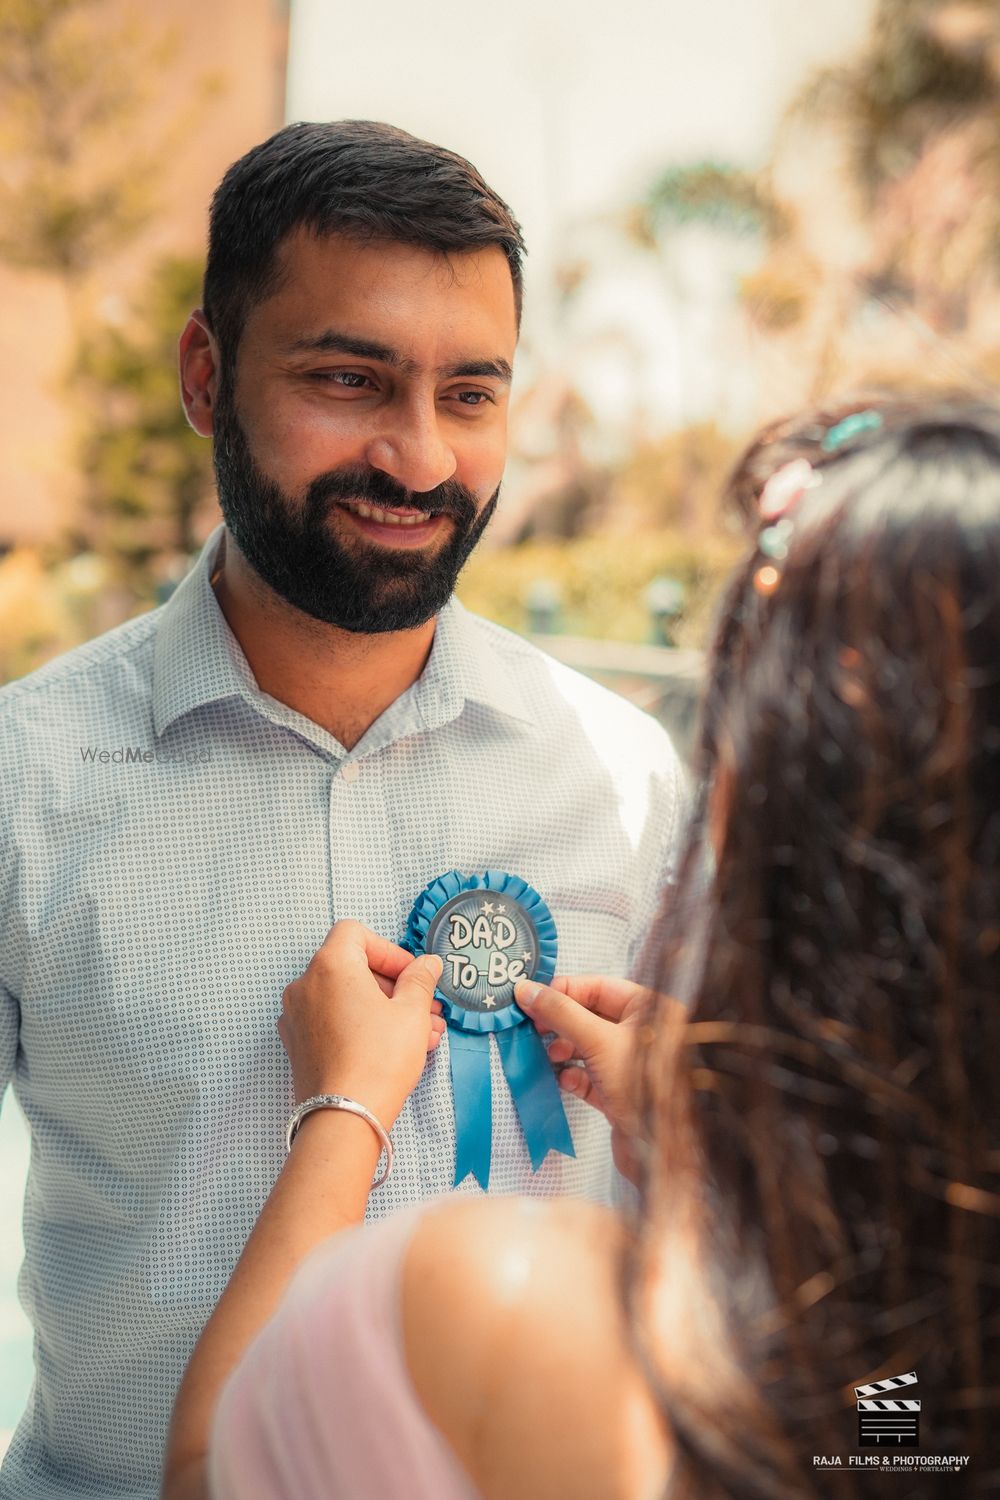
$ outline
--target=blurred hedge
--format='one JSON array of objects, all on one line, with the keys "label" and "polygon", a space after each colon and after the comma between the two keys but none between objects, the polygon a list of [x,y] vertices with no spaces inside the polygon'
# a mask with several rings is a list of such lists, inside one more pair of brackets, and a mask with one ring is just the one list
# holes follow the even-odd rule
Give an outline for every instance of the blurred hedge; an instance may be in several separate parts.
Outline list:
[{"label": "blurred hedge", "polygon": [[467,607],[521,633],[528,628],[527,598],[532,585],[542,582],[554,585],[562,598],[557,628],[561,633],[637,643],[651,640],[652,622],[644,596],[653,579],[666,575],[684,586],[685,606],[675,628],[676,645],[695,647],[704,646],[721,584],[744,548],[741,539],[718,536],[689,539],[673,531],[653,530],[627,535],[603,533],[566,541],[533,541],[501,550],[476,552],[459,580],[458,595]]}]

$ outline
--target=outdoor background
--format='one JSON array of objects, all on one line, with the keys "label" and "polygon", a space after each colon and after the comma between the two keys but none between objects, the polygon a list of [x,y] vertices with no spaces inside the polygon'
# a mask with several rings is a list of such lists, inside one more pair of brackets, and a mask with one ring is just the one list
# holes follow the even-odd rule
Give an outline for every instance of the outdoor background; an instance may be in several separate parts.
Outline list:
[{"label": "outdoor background", "polygon": [[[720,580],[742,545],[737,525],[719,506],[720,482],[757,424],[823,395],[898,384],[992,388],[1000,377],[1000,12],[997,0],[666,0],[509,0],[498,12],[388,1],[366,10],[329,0],[0,0],[0,683],[166,598],[217,519],[209,446],[183,423],[174,366],[177,335],[199,296],[209,195],[230,162],[288,120],[349,117],[383,118],[470,156],[520,217],[529,246],[524,327],[514,391],[510,461],[498,519],[459,587],[465,603],[515,629],[545,636],[550,648],[661,714],[686,743],[700,658]],[[14,1295],[27,1139],[12,1099],[0,1115],[0,1451],[30,1387],[30,1338]]]}]

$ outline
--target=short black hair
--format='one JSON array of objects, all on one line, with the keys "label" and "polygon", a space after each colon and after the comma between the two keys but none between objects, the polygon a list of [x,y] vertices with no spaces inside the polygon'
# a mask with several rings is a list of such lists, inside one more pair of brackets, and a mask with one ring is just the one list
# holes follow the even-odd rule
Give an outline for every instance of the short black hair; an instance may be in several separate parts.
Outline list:
[{"label": "short black hair", "polygon": [[280,288],[279,246],[291,232],[302,226],[319,235],[342,233],[361,240],[376,239],[419,246],[443,253],[496,246],[504,252],[511,272],[518,326],[521,314],[523,241],[520,227],[505,204],[467,159],[385,123],[360,120],[290,123],[230,165],[211,201],[208,255],[203,290],[203,310],[227,366],[233,364],[250,309]]}]

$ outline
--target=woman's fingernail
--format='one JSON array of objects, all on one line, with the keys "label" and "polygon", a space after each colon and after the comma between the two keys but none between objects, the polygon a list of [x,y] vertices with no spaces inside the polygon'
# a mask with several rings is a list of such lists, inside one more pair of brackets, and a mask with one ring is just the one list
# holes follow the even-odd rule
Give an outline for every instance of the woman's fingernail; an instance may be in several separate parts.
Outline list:
[{"label": "woman's fingernail", "polygon": [[542,987],[537,981],[522,980],[515,985],[515,998],[519,1005],[528,1008],[533,1004]]},{"label": "woman's fingernail", "polygon": [[431,971],[436,982],[443,971],[443,961],[439,955],[435,954],[427,954],[423,956],[423,963]]}]

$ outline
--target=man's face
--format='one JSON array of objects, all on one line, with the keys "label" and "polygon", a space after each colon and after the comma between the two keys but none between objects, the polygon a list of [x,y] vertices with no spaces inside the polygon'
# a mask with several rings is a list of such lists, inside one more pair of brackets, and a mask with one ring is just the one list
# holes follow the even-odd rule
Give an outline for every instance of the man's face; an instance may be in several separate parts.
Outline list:
[{"label": "man's face", "polygon": [[498,248],[446,257],[398,243],[362,243],[337,235],[319,239],[300,231],[286,239],[280,253],[286,276],[281,290],[251,311],[238,349],[234,387],[228,369],[220,375],[213,417],[213,454],[221,507],[228,527],[246,560],[274,591],[305,614],[353,632],[372,633],[414,628],[440,610],[495,507],[505,457],[508,392],[516,338],[514,294],[507,259]]}]

